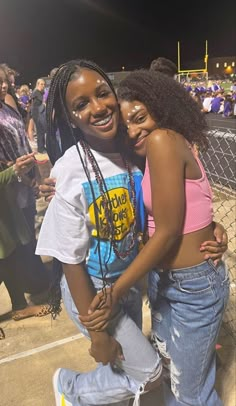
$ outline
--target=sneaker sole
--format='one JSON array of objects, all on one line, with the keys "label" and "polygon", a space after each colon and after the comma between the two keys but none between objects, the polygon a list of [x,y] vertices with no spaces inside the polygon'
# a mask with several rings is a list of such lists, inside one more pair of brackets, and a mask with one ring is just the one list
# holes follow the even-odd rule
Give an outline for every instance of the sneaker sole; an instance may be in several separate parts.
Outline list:
[{"label": "sneaker sole", "polygon": [[60,393],[58,389],[58,379],[61,369],[60,367],[59,369],[57,369],[53,376],[53,385],[55,398],[56,404],[56,406],[73,406],[72,403],[66,400],[63,393]]},{"label": "sneaker sole", "polygon": [[57,386],[58,378],[59,374],[61,369],[59,369],[61,368],[57,369],[53,376],[53,386],[55,398],[56,404],[56,406],[62,406],[61,400],[61,396],[58,390],[58,384]]}]

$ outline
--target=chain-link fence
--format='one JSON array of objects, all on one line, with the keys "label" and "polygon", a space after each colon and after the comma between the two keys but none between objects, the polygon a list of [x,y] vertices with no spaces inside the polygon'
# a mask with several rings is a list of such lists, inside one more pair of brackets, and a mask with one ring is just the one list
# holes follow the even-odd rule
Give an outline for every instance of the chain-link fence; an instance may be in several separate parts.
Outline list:
[{"label": "chain-link fence", "polygon": [[232,337],[236,340],[236,198],[236,163],[235,159],[236,155],[236,119],[223,118],[213,114],[209,114],[207,118],[208,120],[210,129],[209,134],[209,149],[200,157],[205,168],[214,193],[214,218],[224,226],[227,231],[228,237],[228,250],[225,255],[225,259],[229,270],[230,282],[230,298],[224,319],[224,326]]}]

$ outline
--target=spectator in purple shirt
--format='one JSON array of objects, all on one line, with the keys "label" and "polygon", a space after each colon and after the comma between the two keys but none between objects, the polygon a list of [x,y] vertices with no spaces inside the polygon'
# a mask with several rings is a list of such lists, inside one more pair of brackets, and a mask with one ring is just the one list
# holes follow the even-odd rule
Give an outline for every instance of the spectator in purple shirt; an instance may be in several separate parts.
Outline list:
[{"label": "spectator in purple shirt", "polygon": [[213,99],[211,105],[211,111],[214,113],[219,113],[221,108],[221,106],[224,100],[224,97],[223,97],[221,92],[217,94]]}]

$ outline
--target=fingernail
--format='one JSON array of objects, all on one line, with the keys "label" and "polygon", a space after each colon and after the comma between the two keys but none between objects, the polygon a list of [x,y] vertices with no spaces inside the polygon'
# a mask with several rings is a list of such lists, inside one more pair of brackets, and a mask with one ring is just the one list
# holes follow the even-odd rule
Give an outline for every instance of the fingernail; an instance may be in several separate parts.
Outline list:
[{"label": "fingernail", "polygon": [[90,315],[92,314],[92,310],[90,308],[88,311],[89,316]]},{"label": "fingernail", "polygon": [[207,255],[203,258],[206,260],[210,259],[209,258],[209,256]]}]

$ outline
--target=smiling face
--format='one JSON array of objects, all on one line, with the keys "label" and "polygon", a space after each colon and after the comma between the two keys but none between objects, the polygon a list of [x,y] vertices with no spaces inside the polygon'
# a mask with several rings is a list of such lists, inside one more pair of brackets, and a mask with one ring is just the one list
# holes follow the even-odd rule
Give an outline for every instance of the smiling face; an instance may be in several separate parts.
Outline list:
[{"label": "smiling face", "polygon": [[73,124],[81,130],[92,148],[99,150],[105,150],[107,143],[113,144],[117,130],[119,118],[119,107],[115,96],[108,84],[102,76],[95,71],[85,68],[81,68],[79,72],[74,74],[71,80],[68,84],[66,92],[66,104]]},{"label": "smiling face", "polygon": [[120,100],[120,108],[122,116],[123,121],[127,129],[129,140],[129,144],[136,154],[145,158],[146,154],[146,143],[148,135],[157,128],[157,126],[144,104],[138,101],[131,101]]}]

